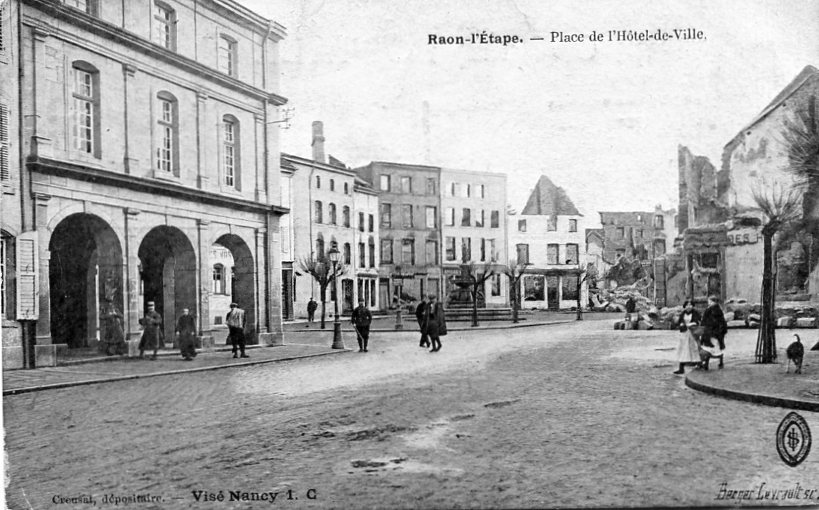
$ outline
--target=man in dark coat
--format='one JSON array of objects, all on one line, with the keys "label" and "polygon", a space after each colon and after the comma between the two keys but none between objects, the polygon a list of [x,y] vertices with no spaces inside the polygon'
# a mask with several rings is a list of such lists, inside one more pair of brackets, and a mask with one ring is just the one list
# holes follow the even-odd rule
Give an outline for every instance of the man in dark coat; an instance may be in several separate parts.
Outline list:
[{"label": "man in dark coat", "polygon": [[184,308],[182,314],[179,318],[176,325],[176,332],[178,343],[182,357],[186,361],[192,360],[197,354],[195,347],[196,326],[194,317],[189,312],[189,308]]},{"label": "man in dark coat", "polygon": [[115,354],[122,355],[127,353],[127,345],[124,338],[123,321],[122,315],[111,301],[106,301],[103,306],[102,312],[100,317],[101,321],[102,336],[105,347],[106,354],[110,356]]},{"label": "man in dark coat", "polygon": [[357,333],[359,348],[359,352],[368,352],[368,347],[369,331],[372,320],[372,314],[366,306],[363,299],[359,299],[358,303],[358,307],[355,308],[352,314],[351,321]]},{"label": "man in dark coat", "polygon": [[229,329],[228,339],[232,347],[233,358],[238,358],[237,351],[241,352],[241,358],[248,358],[249,356],[245,354],[245,341],[244,330],[246,322],[246,318],[245,311],[239,307],[237,303],[230,303],[230,310],[226,315],[225,321]]},{"label": "man in dark coat", "polygon": [[140,321],[140,324],[144,327],[139,346],[140,358],[144,358],[144,350],[153,350],[153,354],[150,360],[156,360],[159,346],[164,343],[162,329],[162,317],[155,309],[155,303],[151,301],[147,303],[148,310]]},{"label": "man in dark coat", "polygon": [[718,297],[711,295],[708,299],[708,306],[702,316],[702,325],[704,329],[702,340],[703,344],[712,347],[711,339],[715,338],[718,341],[720,350],[725,350],[724,338],[727,331],[727,324],[723,312],[718,303]]},{"label": "man in dark coat", "polygon": [[420,347],[425,348],[430,346],[429,338],[424,323],[424,318],[428,304],[426,296],[422,296],[421,301],[417,307],[415,313],[420,330],[421,334]]},{"label": "man in dark coat", "polygon": [[437,297],[431,293],[424,317],[424,326],[431,342],[432,346],[431,352],[438,352],[441,348],[441,344],[440,337],[447,334],[446,318],[445,318],[443,305],[437,301]]},{"label": "man in dark coat", "polygon": [[308,322],[306,326],[307,327],[314,322],[315,313],[318,306],[317,302],[311,297],[307,305]]}]

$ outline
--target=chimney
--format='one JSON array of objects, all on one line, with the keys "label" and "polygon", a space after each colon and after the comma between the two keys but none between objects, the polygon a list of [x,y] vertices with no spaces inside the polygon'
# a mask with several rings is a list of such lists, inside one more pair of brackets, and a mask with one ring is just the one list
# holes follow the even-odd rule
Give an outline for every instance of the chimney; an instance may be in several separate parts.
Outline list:
[{"label": "chimney", "polygon": [[324,143],[325,139],[323,133],[323,123],[320,121],[314,121],[312,124],[312,142],[313,160],[317,162],[325,163]]}]

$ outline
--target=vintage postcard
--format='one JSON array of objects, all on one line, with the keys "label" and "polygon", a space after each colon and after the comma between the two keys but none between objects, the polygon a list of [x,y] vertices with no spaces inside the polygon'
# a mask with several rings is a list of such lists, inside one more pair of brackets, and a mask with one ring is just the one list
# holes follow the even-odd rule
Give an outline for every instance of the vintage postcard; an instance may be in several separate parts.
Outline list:
[{"label": "vintage postcard", "polygon": [[0,0],[0,194],[4,505],[9,509],[480,508],[677,508],[819,506],[819,289],[819,0],[516,1],[258,0]]}]

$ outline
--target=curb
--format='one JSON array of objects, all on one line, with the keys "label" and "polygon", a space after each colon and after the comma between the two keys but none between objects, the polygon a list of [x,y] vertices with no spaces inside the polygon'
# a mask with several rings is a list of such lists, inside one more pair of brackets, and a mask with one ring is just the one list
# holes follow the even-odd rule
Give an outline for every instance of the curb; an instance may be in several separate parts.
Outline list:
[{"label": "curb", "polygon": [[[556,320],[558,321],[510,324],[501,326],[455,327],[447,327],[447,331],[451,332],[456,331],[471,331],[494,330],[499,330],[523,328],[528,327],[545,326],[578,322],[575,320]],[[405,329],[371,329],[370,332],[387,333],[402,333],[409,332],[418,333],[417,328],[409,328]],[[287,331],[287,333],[298,333],[333,332],[332,327],[322,329],[308,329]],[[333,323],[328,323],[331,327]]]},{"label": "curb", "polygon": [[148,373],[109,377],[104,379],[93,379],[77,381],[70,381],[45,385],[25,387],[7,390],[3,390],[3,396],[8,396],[39,391],[103,383],[163,376],[178,374],[200,372],[237,367],[241,367],[301,359],[338,354],[345,352],[353,352],[349,349],[345,349],[336,351],[281,358],[239,362],[223,365],[218,365],[203,367]]},{"label": "curb", "polygon": [[686,386],[698,391],[729,399],[749,402],[762,405],[815,412],[819,412],[819,402],[811,402],[789,398],[758,394],[747,393],[714,386],[692,380],[688,374],[685,378]]}]

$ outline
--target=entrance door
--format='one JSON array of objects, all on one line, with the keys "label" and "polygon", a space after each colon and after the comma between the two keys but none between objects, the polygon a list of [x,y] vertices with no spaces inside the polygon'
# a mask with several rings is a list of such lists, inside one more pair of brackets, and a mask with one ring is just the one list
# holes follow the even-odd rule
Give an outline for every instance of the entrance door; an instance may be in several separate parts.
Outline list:
[{"label": "entrance door", "polygon": [[353,294],[353,281],[349,279],[343,279],[342,282],[343,300],[343,304],[342,313],[351,313],[354,307],[353,302],[354,297]]},{"label": "entrance door", "polygon": [[389,279],[381,278],[379,281],[379,306],[381,310],[386,310],[389,305],[390,301],[389,294]]},{"label": "entrance door", "polygon": [[546,276],[547,298],[547,308],[550,310],[558,310],[560,305],[559,300],[559,282],[558,277],[554,276]]},{"label": "entrance door", "polygon": [[293,320],[294,316],[293,301],[294,294],[293,289],[293,269],[282,269],[282,318],[285,320]]}]

